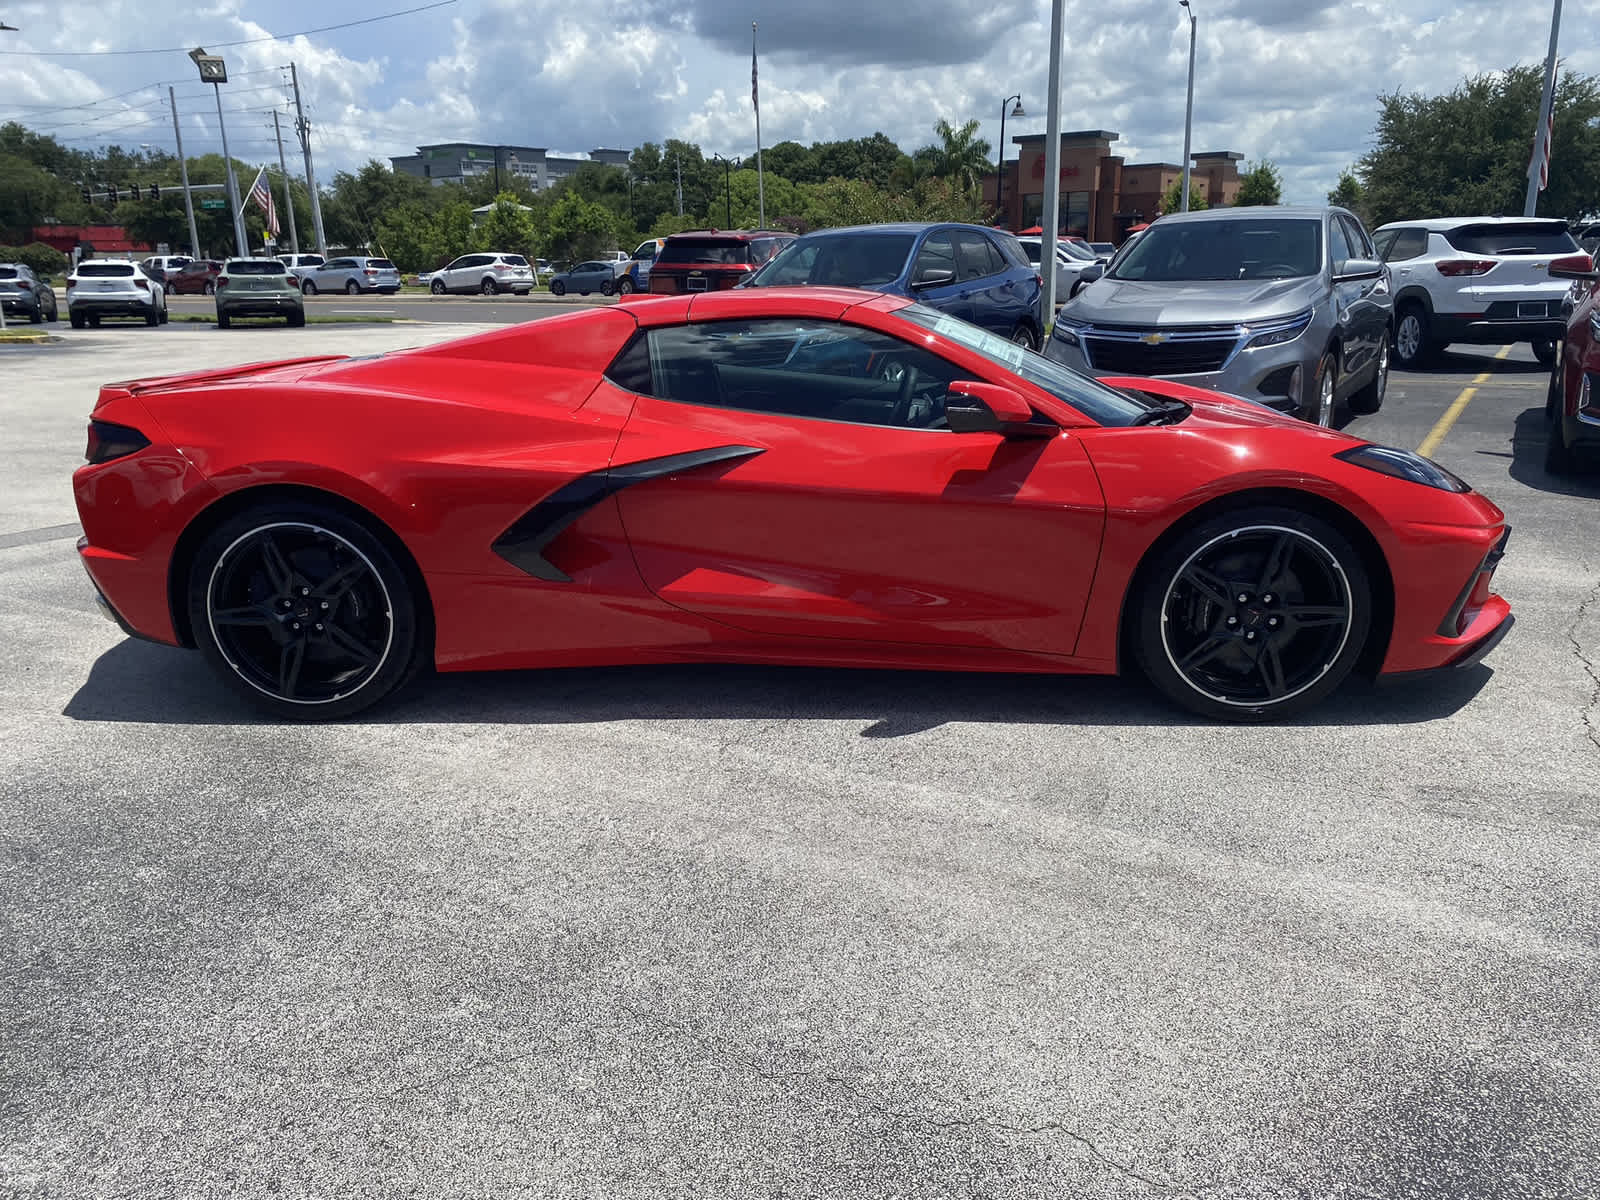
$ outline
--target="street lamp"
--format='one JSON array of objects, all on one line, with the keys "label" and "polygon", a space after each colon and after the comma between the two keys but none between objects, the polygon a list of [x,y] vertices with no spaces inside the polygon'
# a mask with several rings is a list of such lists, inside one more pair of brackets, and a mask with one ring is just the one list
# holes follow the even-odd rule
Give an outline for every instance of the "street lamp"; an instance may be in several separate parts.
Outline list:
[{"label": "street lamp", "polygon": [[225,169],[225,185],[232,213],[238,257],[247,257],[247,245],[237,189],[226,137],[220,93],[220,84],[227,82],[227,72],[222,56],[208,55],[203,48],[197,47],[188,54],[198,67],[201,81],[213,85],[216,98]]},{"label": "street lamp", "polygon": [[1188,79],[1180,211],[1185,212],[1189,211],[1191,172],[1191,139],[1195,68],[1196,16],[1189,0],[1179,0],[1180,5],[1186,9],[1190,25],[1190,38]]},{"label": "street lamp", "polygon": [[1020,94],[1004,98],[1001,107],[1000,140],[997,155],[997,197],[996,206],[1000,219],[1009,227],[1003,204],[1004,166],[1004,137],[1007,107],[1012,101],[1017,101],[1010,114],[1012,117],[1021,118],[1027,116],[1020,102]]},{"label": "street lamp", "polygon": [[732,228],[731,213],[731,170],[740,165],[741,160],[737,158],[730,160],[719,154],[713,153],[713,159],[722,163],[725,168],[725,228]]}]

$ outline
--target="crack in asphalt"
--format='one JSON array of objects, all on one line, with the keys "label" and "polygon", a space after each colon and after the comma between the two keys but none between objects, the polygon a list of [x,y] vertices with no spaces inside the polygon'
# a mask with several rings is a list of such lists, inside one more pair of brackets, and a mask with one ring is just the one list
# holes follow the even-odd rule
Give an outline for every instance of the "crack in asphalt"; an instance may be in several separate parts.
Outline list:
[{"label": "crack in asphalt", "polygon": [[1600,666],[1586,653],[1578,635],[1578,630],[1583,623],[1591,606],[1600,600],[1600,583],[1597,583],[1578,607],[1573,620],[1566,633],[1575,655],[1588,675],[1592,686],[1589,698],[1581,713],[1587,737],[1596,748],[1600,750],[1600,720],[1596,717],[1600,709]]},{"label": "crack in asphalt", "polygon": [[1010,1124],[982,1116],[944,1121],[927,1114],[894,1109],[875,1100],[853,1082],[837,1074],[800,1071],[771,1072],[749,1057],[715,1044],[708,1038],[676,1022],[622,1003],[620,1008],[638,1020],[698,1044],[710,1054],[736,1060],[757,1077],[772,1083],[798,1078],[832,1085],[885,1118],[909,1124],[919,1124],[934,1130],[986,1128],[1026,1136],[1050,1133],[1060,1134],[1082,1147],[1096,1160],[1124,1176],[1154,1189],[1173,1194],[1175,1200],[1220,1186],[1219,1180],[1196,1183],[1166,1180],[1144,1174],[1102,1151],[1092,1139],[1057,1121],[1050,1121],[1031,1126]]}]

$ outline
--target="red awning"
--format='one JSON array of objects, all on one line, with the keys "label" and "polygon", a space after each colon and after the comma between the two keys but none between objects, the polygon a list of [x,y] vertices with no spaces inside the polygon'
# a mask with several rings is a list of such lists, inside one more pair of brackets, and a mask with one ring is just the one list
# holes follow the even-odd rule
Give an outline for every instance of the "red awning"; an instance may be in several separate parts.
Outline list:
[{"label": "red awning", "polygon": [[1144,231],[1150,227],[1150,223],[1140,223],[1129,226],[1126,232],[1131,233]]},{"label": "red awning", "polygon": [[1042,235],[1042,227],[1038,225],[1033,226],[1020,231],[1021,235]]}]

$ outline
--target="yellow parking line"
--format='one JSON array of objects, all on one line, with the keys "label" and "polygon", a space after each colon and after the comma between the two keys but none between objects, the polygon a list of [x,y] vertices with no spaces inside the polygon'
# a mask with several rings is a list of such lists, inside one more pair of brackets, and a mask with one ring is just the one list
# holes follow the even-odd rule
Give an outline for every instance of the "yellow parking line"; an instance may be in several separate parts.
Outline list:
[{"label": "yellow parking line", "polygon": [[[1462,391],[1439,419],[1419,446],[1417,452],[1423,456],[1431,456],[1448,433],[1478,390],[1477,386],[1489,382],[1493,374],[1486,371],[1477,375],[1469,386]],[[1495,356],[1498,361],[1507,358],[1511,349],[1511,345],[1505,345]]]}]

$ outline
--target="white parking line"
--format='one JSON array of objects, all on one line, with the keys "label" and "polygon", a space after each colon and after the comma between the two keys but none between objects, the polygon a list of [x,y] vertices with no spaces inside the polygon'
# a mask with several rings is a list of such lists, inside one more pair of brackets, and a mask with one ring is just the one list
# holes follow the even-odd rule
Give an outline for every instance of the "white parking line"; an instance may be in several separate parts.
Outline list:
[{"label": "white parking line", "polygon": [[329,310],[332,314],[343,315],[396,315],[396,310],[336,310]]}]

